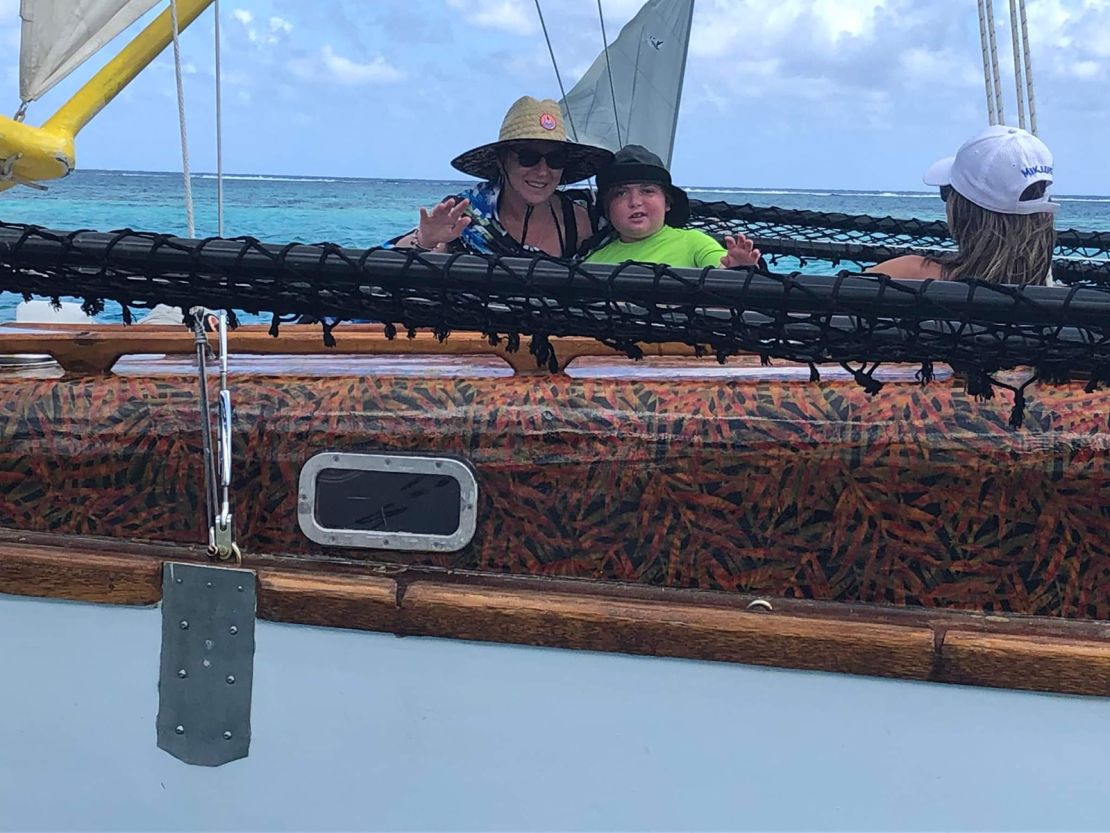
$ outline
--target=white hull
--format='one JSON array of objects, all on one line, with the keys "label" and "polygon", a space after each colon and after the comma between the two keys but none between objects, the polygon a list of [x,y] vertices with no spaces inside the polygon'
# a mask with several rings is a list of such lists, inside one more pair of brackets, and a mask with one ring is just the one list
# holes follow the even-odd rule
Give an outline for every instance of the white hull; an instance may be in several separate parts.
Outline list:
[{"label": "white hull", "polygon": [[250,757],[215,769],[184,765],[155,747],[161,617],[159,611],[0,596],[0,661],[4,666],[0,718],[0,830],[185,829],[197,830],[430,829],[1104,829],[1110,818],[1110,774],[1103,756],[1110,733],[1110,705],[1105,700],[883,680],[708,663],[395,636],[258,622]]}]

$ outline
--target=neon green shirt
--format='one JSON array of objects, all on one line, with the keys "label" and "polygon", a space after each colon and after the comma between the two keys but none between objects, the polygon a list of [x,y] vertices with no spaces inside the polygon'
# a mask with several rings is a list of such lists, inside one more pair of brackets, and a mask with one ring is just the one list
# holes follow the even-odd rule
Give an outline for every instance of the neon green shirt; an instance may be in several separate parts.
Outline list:
[{"label": "neon green shirt", "polygon": [[726,253],[722,245],[706,233],[695,229],[682,229],[664,226],[659,231],[645,239],[629,243],[616,240],[591,253],[584,261],[590,263],[618,264],[628,260],[651,263],[661,263],[676,267],[719,267],[721,259]]}]

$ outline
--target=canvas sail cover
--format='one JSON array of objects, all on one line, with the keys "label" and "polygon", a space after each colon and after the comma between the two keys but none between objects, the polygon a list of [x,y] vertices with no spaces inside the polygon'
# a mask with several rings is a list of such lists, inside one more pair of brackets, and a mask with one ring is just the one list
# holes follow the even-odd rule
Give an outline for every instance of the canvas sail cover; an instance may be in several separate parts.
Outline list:
[{"label": "canvas sail cover", "polygon": [[670,163],[689,40],[694,0],[649,0],[608,48],[608,65],[603,51],[562,102],[564,114],[578,140],[616,150],[623,144],[640,144]]},{"label": "canvas sail cover", "polygon": [[63,79],[118,34],[154,6],[159,0],[21,0],[20,99],[26,102],[37,99]]}]

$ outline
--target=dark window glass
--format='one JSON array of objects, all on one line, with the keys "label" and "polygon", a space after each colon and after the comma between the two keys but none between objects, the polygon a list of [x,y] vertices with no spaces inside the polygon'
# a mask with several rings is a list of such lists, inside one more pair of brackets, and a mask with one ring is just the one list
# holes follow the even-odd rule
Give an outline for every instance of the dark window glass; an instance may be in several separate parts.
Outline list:
[{"label": "dark window glass", "polygon": [[315,518],[319,526],[334,529],[420,534],[451,535],[457,531],[460,521],[461,488],[458,479],[440,474],[418,474],[338,469],[325,469],[316,477]]}]

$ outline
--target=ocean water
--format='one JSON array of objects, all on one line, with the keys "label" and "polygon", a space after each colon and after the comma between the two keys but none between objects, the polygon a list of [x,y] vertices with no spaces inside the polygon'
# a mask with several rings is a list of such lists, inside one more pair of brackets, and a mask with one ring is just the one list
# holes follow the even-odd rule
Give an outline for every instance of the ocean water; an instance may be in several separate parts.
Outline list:
[{"label": "ocean water", "polygon": [[[224,236],[250,235],[267,242],[331,242],[356,248],[377,245],[415,226],[420,206],[429,206],[457,190],[464,183],[444,181],[238,175],[224,176]],[[36,224],[60,230],[82,229],[109,230],[124,228],[186,235],[183,179],[179,173],[163,173],[80,170],[42,192],[16,187],[0,194],[0,221]],[[762,189],[687,186],[691,197],[707,200],[904,218],[943,219],[943,205],[936,192],[853,191]],[[1110,196],[1060,196],[1059,228],[1110,231]],[[217,234],[215,175],[199,174],[191,178],[197,235],[203,237]],[[0,293],[0,321],[11,319],[19,297]],[[118,307],[105,311],[105,320],[119,320]]]}]

